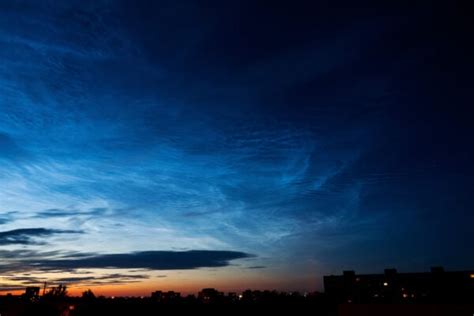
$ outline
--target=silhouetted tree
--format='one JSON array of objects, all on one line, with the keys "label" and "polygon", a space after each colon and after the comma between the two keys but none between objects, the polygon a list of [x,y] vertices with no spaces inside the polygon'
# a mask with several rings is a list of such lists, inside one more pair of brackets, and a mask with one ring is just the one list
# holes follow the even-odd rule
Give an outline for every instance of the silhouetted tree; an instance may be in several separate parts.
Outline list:
[{"label": "silhouetted tree", "polygon": [[94,300],[96,298],[94,293],[89,289],[85,291],[82,294],[82,298],[85,300]]},{"label": "silhouetted tree", "polygon": [[61,284],[56,287],[50,288],[52,289],[45,294],[45,295],[52,298],[63,298],[67,296],[67,286]]}]

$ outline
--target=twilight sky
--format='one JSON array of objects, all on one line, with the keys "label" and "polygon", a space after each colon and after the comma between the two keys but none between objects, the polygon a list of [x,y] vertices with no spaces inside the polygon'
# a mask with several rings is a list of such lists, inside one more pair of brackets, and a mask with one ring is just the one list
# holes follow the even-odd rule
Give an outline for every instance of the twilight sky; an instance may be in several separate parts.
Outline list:
[{"label": "twilight sky", "polygon": [[210,285],[226,291],[253,288],[276,288],[282,290],[321,290],[322,276],[348,269],[374,273],[391,266],[403,271],[423,271],[436,264],[449,269],[469,269],[474,265],[471,241],[473,230],[473,100],[472,21],[454,1],[440,5],[326,5],[313,1],[271,2],[244,1],[1,1],[0,9],[0,291],[10,291],[46,281],[69,284],[72,294],[90,288],[102,295],[145,294],[158,289],[191,292]]}]

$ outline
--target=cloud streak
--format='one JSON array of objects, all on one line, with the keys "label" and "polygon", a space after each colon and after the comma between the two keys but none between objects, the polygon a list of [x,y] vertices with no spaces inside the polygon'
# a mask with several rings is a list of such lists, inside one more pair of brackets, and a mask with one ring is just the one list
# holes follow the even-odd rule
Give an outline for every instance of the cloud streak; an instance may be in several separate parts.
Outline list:
[{"label": "cloud streak", "polygon": [[22,228],[8,231],[4,231],[0,232],[0,245],[12,245],[16,244],[27,245],[41,244],[45,242],[43,240],[39,241],[38,238],[43,238],[52,236],[56,235],[69,234],[82,234],[82,231],[74,230],[47,229],[45,228]]},{"label": "cloud streak", "polygon": [[41,270],[82,269],[105,268],[128,269],[170,270],[181,270],[202,268],[221,267],[228,266],[230,261],[238,259],[243,259],[253,257],[243,252],[227,251],[195,250],[181,252],[175,251],[148,251],[129,253],[95,255],[90,257],[84,258],[61,260],[41,260],[29,262],[28,265]]},{"label": "cloud streak", "polygon": [[34,217],[43,219],[63,217],[77,217],[88,216],[95,217],[103,215],[107,212],[107,208],[95,208],[81,211],[82,210],[53,209],[48,209],[35,213]]}]

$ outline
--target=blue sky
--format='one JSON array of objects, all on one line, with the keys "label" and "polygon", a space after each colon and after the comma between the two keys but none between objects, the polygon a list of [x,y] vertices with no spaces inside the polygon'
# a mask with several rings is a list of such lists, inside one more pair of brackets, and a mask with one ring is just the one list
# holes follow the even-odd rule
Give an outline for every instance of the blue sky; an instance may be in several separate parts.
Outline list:
[{"label": "blue sky", "polygon": [[[369,272],[393,266],[403,270],[427,270],[432,264],[454,269],[471,268],[474,258],[466,242],[472,234],[472,93],[468,92],[472,72],[471,49],[466,46],[466,28],[470,22],[454,7],[398,6],[366,7],[330,6],[303,1],[294,4],[245,2],[158,1],[154,2],[66,1],[58,2],[14,1],[0,4],[0,251],[3,257],[1,288],[10,289],[37,282],[27,276],[33,272],[42,280],[74,280],[70,286],[95,286],[82,281],[141,283],[148,292],[166,279],[165,287],[186,288],[210,284],[246,287],[233,278],[237,275],[254,287],[307,290],[321,289],[321,275],[352,269]],[[110,255],[117,256],[112,270],[100,264]],[[82,273],[93,274],[90,279],[77,278]],[[75,258],[77,264],[63,264]]]}]

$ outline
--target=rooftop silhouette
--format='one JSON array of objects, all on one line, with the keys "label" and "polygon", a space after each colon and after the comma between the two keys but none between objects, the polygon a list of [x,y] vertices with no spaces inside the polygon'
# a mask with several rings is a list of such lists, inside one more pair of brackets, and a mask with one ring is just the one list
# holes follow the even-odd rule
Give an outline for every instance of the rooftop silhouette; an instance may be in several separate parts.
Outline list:
[{"label": "rooftop silhouette", "polygon": [[395,269],[385,269],[384,273],[378,274],[356,274],[355,271],[344,271],[342,275],[335,276],[333,275],[324,277],[324,288],[328,298],[336,301],[340,303],[344,302],[349,303],[469,303],[474,301],[474,270],[468,271],[446,271],[441,267],[432,267],[430,272],[404,273],[400,273]]}]

